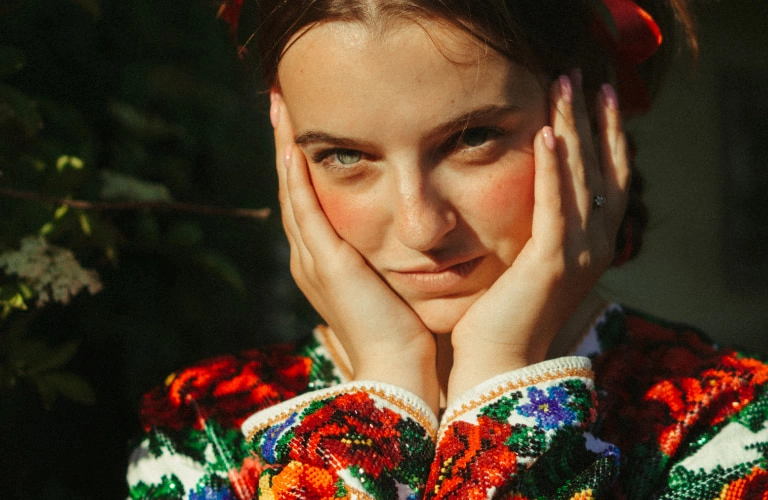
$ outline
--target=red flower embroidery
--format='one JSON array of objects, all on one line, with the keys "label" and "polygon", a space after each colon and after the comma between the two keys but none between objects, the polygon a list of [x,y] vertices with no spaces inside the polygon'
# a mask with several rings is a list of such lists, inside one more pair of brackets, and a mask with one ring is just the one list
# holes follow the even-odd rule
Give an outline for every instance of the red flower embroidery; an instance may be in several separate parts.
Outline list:
[{"label": "red flower embroidery", "polygon": [[613,442],[625,451],[638,442],[655,441],[660,450],[667,455],[673,455],[694,425],[699,424],[710,427],[736,413],[754,398],[754,387],[768,380],[768,367],[755,360],[740,358],[733,352],[717,350],[692,330],[666,328],[638,317],[627,316],[628,342],[595,359],[596,384],[605,395],[599,403],[601,414],[606,416],[601,437]]},{"label": "red flower embroidery", "polygon": [[489,489],[503,485],[517,470],[517,455],[504,444],[512,433],[512,428],[509,424],[500,422],[485,416],[480,416],[476,425],[461,421],[456,422],[450,425],[439,445],[436,461],[440,468],[433,467],[427,486],[427,491],[434,492],[436,498],[486,499]]},{"label": "red flower embroidery", "polygon": [[258,484],[261,473],[263,469],[261,462],[254,457],[250,456],[244,459],[239,469],[233,469],[229,471],[228,478],[239,499],[244,500],[248,500],[256,498]]},{"label": "red flower embroidery", "polygon": [[301,424],[294,429],[294,437],[290,444],[290,457],[322,468],[341,470],[353,466],[376,478],[384,471],[396,469],[402,460],[401,437],[397,425],[402,417],[389,409],[377,407],[372,399],[363,391],[339,396],[312,413],[304,416]]},{"label": "red flower embroidery", "polygon": [[768,369],[762,363],[747,359],[739,359],[730,354],[720,359],[720,365],[716,368],[706,370],[697,378],[687,377],[674,382],[668,380],[662,381],[651,388],[646,395],[646,400],[663,402],[673,423],[666,424],[661,422],[657,431],[659,447],[666,454],[672,456],[686,434],[687,430],[699,421],[705,418],[708,426],[716,425],[737,412],[754,399],[755,384],[763,384],[768,377]]},{"label": "red flower embroidery", "polygon": [[255,411],[292,397],[307,388],[311,359],[290,354],[292,346],[275,346],[261,351],[248,351],[236,356],[222,356],[210,359],[171,375],[167,380],[164,387],[158,387],[144,396],[141,413],[143,426],[147,430],[155,426],[178,430],[187,426],[202,429],[205,418],[214,418],[225,427],[238,427],[251,414]]},{"label": "red flower embroidery", "polygon": [[336,498],[337,489],[335,485],[337,477],[325,469],[304,464],[295,461],[290,463],[271,479],[271,492],[276,500],[302,500],[306,499],[329,500]]},{"label": "red flower embroidery", "polygon": [[718,498],[724,500],[768,499],[768,472],[762,469],[756,467],[752,471],[749,476],[735,480],[724,486]]}]

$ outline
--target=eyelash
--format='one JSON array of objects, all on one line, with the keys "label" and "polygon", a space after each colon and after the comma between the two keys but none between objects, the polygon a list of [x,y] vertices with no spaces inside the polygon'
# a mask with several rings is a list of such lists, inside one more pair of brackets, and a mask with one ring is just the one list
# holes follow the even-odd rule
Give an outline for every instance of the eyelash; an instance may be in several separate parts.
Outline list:
[{"label": "eyelash", "polygon": [[[454,136],[449,142],[451,152],[458,152],[465,151],[469,153],[475,150],[483,149],[489,146],[489,142],[502,136],[506,135],[506,130],[496,127],[469,127]],[[464,141],[473,133],[477,133],[478,132],[485,134],[482,143],[475,145],[466,144]]]},{"label": "eyelash", "polygon": [[[444,154],[459,153],[466,153],[470,154],[474,151],[479,152],[491,146],[488,143],[495,139],[505,136],[507,131],[497,127],[469,127],[456,134],[447,141],[446,145],[443,149]],[[348,170],[355,168],[365,158],[365,154],[358,150],[347,148],[331,148],[315,153],[312,157],[313,163],[320,164],[329,169]],[[462,142],[472,133],[478,132],[485,134],[482,143],[474,146]],[[337,160],[339,155],[348,155],[360,157],[353,163],[346,164]],[[336,156],[335,160],[331,159]]]},{"label": "eyelash", "polygon": [[[366,156],[361,152],[357,150],[346,148],[332,148],[330,149],[324,150],[312,155],[313,162],[317,164],[323,164],[326,168],[347,169],[353,168],[356,165]],[[346,154],[360,157],[356,162],[349,164],[345,164],[339,161],[337,156],[345,154]],[[336,157],[335,161],[329,159],[335,156]]]}]

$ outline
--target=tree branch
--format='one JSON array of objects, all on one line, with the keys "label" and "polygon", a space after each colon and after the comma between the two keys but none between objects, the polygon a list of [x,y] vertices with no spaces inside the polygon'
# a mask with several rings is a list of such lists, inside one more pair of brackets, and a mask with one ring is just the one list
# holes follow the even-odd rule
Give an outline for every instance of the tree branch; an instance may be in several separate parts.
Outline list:
[{"label": "tree branch", "polygon": [[267,218],[272,210],[268,208],[254,209],[232,208],[225,208],[179,202],[95,202],[83,200],[73,200],[46,195],[39,193],[0,187],[0,197],[69,206],[73,208],[92,211],[129,211],[146,210],[170,212],[180,212],[207,215],[249,218],[262,220]]}]

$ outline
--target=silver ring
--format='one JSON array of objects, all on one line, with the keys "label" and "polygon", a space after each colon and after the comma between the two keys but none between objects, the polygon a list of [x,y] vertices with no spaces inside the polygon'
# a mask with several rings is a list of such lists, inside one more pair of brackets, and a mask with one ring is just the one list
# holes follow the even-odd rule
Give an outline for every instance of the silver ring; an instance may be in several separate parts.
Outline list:
[{"label": "silver ring", "polygon": [[596,208],[600,208],[604,206],[606,201],[606,200],[605,196],[601,195],[594,195],[593,200],[593,207]]}]

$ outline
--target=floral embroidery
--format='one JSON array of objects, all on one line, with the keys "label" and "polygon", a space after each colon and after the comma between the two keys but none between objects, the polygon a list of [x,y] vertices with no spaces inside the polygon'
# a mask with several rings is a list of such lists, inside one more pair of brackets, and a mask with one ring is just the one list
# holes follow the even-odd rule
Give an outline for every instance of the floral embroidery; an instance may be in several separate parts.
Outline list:
[{"label": "floral embroidery", "polygon": [[222,356],[208,360],[169,376],[164,387],[159,387],[145,396],[142,406],[142,422],[145,428],[159,427],[177,430],[187,427],[203,429],[203,419],[214,418],[227,427],[239,427],[245,419],[256,410],[295,396],[307,386],[311,360],[305,357],[291,354],[291,346],[281,346],[261,351],[249,351],[236,356]]},{"label": "floral embroidery", "polygon": [[477,425],[462,421],[458,421],[450,425],[439,444],[436,463],[440,467],[434,467],[427,486],[427,491],[434,494],[434,498],[486,498],[488,489],[501,486],[517,471],[517,455],[505,445],[512,434],[512,426],[505,422],[501,422],[486,416],[479,416]]},{"label": "floral embroidery", "polygon": [[[761,466],[768,461],[768,443],[757,443],[745,452],[750,461],[706,472],[685,469],[685,458],[712,440],[727,421],[742,425],[745,433],[763,432],[768,418],[768,366],[730,351],[717,351],[694,330],[648,320],[614,307],[598,326],[601,344],[611,347],[593,360],[600,403],[590,385],[588,369],[556,372],[495,387],[478,397],[479,403],[449,410],[437,450],[429,437],[434,431],[406,403],[390,401],[387,392],[373,386],[350,392],[341,387],[311,398],[300,410],[280,412],[252,434],[256,454],[252,456],[238,426],[252,412],[313,389],[338,384],[337,370],[315,342],[299,348],[282,347],[213,359],[173,375],[165,386],[146,397],[142,423],[150,430],[136,470],[175,471],[174,461],[185,466],[185,475],[160,475],[150,480],[135,473],[131,483],[130,498],[232,499],[367,498],[385,499],[468,498],[593,500],[607,493],[613,498],[651,498],[660,495],[727,500],[761,498],[768,489],[768,473]],[[610,441],[622,447],[622,474],[618,476],[619,454]],[[190,463],[200,465],[199,473],[188,474]]]},{"label": "floral embroidery", "polygon": [[764,499],[768,494],[768,472],[762,469],[755,467],[747,477],[737,479],[725,485],[716,500],[733,500]]},{"label": "floral embroidery", "polygon": [[569,396],[566,390],[562,386],[557,385],[547,388],[546,393],[537,387],[532,387],[528,389],[528,398],[532,401],[517,408],[517,412],[524,416],[535,418],[538,426],[546,430],[554,429],[566,425],[570,425],[576,422],[576,415],[567,406]]},{"label": "floral embroidery", "polygon": [[215,488],[209,485],[207,485],[197,491],[190,492],[189,496],[189,500],[238,500],[229,487],[225,487],[220,489]]},{"label": "floral embroidery", "polygon": [[336,470],[345,469],[352,466],[362,469],[373,477],[379,477],[383,470],[397,469],[403,459],[399,432],[397,428],[401,416],[390,410],[377,408],[369,395],[359,392],[350,394],[342,395],[317,408],[310,407],[305,413],[301,422],[293,431],[294,437],[289,445],[291,458]]},{"label": "floral embroidery", "polygon": [[298,461],[291,461],[277,473],[260,483],[259,498],[273,498],[277,500],[293,500],[316,499],[320,500],[336,498],[346,498],[346,495],[338,495],[337,477],[326,469],[304,464]]},{"label": "floral embroidery", "polygon": [[[321,470],[331,475],[322,477],[323,488],[335,488],[335,495],[344,497],[346,485],[341,476],[359,482],[356,487],[361,488],[374,498],[398,498],[402,493],[422,491],[434,450],[431,440],[422,427],[410,417],[406,418],[395,411],[378,405],[370,393],[355,391],[313,401],[303,410],[290,417],[288,421],[258,430],[251,437],[257,453],[274,466],[267,474],[272,475],[271,484],[290,484],[296,478],[318,478]],[[298,469],[298,462],[310,469]],[[289,470],[287,464],[294,464]]]}]

